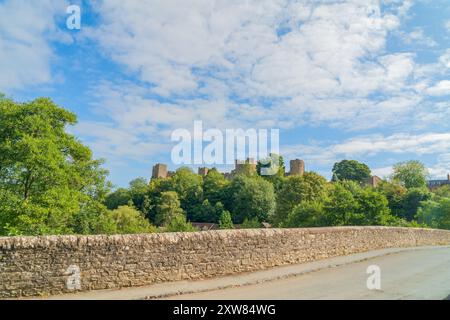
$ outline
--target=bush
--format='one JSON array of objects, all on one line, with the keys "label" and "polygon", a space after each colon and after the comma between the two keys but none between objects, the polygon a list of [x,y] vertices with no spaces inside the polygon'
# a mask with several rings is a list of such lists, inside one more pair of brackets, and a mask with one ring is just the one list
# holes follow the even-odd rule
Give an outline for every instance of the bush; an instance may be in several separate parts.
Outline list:
[{"label": "bush", "polygon": [[219,222],[219,228],[222,229],[233,229],[234,227],[231,216],[230,212],[226,211],[223,211],[220,217]]},{"label": "bush", "polygon": [[176,215],[172,217],[170,221],[166,226],[163,231],[170,232],[193,232],[198,230],[190,223],[186,221],[186,217],[182,214],[176,214]]},{"label": "bush", "polygon": [[296,228],[297,227],[314,227],[325,226],[327,225],[326,216],[324,208],[323,203],[319,202],[302,202],[294,208],[282,225],[284,227]]},{"label": "bush", "polygon": [[146,233],[155,232],[156,230],[143,215],[143,214],[134,208],[127,206],[121,206],[114,210],[109,213],[110,217],[113,222],[116,229],[115,232],[121,234],[125,234]]},{"label": "bush", "polygon": [[246,218],[241,225],[241,228],[244,229],[257,229],[261,228],[261,222],[256,218],[248,219]]}]

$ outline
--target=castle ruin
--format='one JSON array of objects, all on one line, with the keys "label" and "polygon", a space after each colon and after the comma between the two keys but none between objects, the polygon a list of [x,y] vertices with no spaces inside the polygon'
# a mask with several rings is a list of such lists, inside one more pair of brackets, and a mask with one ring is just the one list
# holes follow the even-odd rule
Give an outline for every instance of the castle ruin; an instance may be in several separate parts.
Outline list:
[{"label": "castle ruin", "polygon": [[299,159],[295,159],[290,161],[290,172],[286,175],[293,176],[303,176],[305,171],[305,163],[303,160]]}]

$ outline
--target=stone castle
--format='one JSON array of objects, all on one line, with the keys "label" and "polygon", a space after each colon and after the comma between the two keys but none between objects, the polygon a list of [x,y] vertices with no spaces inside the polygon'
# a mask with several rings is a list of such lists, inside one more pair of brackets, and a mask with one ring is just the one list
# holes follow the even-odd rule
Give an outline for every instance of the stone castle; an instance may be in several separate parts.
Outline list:
[{"label": "stone castle", "polygon": [[[225,178],[231,178],[237,174],[243,172],[244,170],[248,170],[256,172],[257,168],[257,163],[254,158],[248,158],[245,160],[235,160],[235,168],[230,172],[222,173]],[[173,171],[169,171],[167,165],[162,163],[158,163],[153,166],[152,173],[152,179],[162,178],[166,178],[171,177],[174,173]],[[295,159],[290,161],[290,171],[285,176],[302,176],[305,171],[305,162],[300,159]],[[198,170],[198,174],[202,176],[206,176],[208,174],[209,168],[205,167],[199,167]]]},{"label": "stone castle", "polygon": [[[235,160],[235,168],[230,172],[222,173],[225,178],[230,179],[237,174],[242,172],[248,170],[256,172],[257,163],[254,158],[248,158],[245,160]],[[305,172],[305,164],[304,160],[298,159],[290,160],[290,171],[284,174],[286,176],[303,176]],[[172,176],[175,172],[173,171],[169,171],[167,165],[162,163],[158,163],[153,166],[152,173],[152,179],[163,178],[167,178]],[[372,176],[364,183],[373,187],[376,187],[382,180],[379,176]],[[445,184],[450,184],[450,175],[448,175],[448,180],[434,180],[427,182],[432,184],[436,187]],[[199,167],[198,170],[198,174],[204,177],[208,174],[209,168],[205,167]]]}]

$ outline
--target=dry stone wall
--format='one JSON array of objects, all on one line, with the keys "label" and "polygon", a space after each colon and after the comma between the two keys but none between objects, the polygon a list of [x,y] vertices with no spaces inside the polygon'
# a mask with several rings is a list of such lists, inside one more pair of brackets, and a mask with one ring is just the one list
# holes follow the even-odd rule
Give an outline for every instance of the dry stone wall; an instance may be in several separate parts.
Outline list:
[{"label": "dry stone wall", "polygon": [[89,236],[0,237],[0,298],[50,295],[79,291],[149,285],[153,283],[191,279],[200,279],[268,268],[288,264],[299,263],[383,248],[450,244],[450,231],[425,229],[379,227],[333,227],[329,228],[229,230],[188,233],[176,233],[133,235]]}]

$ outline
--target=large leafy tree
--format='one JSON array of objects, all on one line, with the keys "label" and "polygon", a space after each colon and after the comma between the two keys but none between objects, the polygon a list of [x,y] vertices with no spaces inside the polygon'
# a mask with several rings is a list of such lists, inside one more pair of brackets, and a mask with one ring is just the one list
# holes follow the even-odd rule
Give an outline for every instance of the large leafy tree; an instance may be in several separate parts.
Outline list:
[{"label": "large leafy tree", "polygon": [[172,191],[167,191],[162,193],[156,206],[156,214],[155,221],[157,225],[163,226],[167,225],[179,215],[185,215],[180,205],[179,197],[176,192]]},{"label": "large leafy tree", "polygon": [[57,234],[74,232],[73,224],[75,215],[88,207],[93,208],[92,202],[102,202],[108,190],[106,179],[107,172],[101,168],[102,161],[93,159],[91,151],[72,135],[66,132],[66,126],[76,124],[76,115],[58,106],[48,98],[41,98],[25,103],[18,103],[0,96],[0,198],[2,199],[0,207],[0,234]]},{"label": "large leafy tree", "polygon": [[354,225],[363,220],[363,217],[360,213],[360,209],[359,204],[352,191],[345,184],[341,183],[335,183],[332,188],[324,206],[326,212],[327,218],[327,224],[336,226],[349,225]]},{"label": "large leafy tree", "polygon": [[188,220],[192,218],[197,207],[202,204],[203,192],[203,181],[202,177],[196,174],[189,168],[185,167],[180,167],[176,172],[169,180],[169,189],[176,192],[180,200],[181,208],[186,212]]},{"label": "large leafy tree", "polygon": [[213,205],[218,202],[222,202],[222,203],[226,200],[226,196],[225,192],[226,188],[229,184],[229,180],[225,179],[225,178],[217,169],[213,168],[214,169],[209,170],[207,174],[203,179],[203,194],[204,198],[208,200]]},{"label": "large leafy tree", "polygon": [[256,218],[259,222],[266,221],[272,215],[275,209],[275,195],[273,185],[269,182],[258,176],[248,177],[244,175],[237,175],[232,181],[228,189],[228,193],[230,200],[229,204],[234,223],[241,223],[246,219],[252,219]]},{"label": "large leafy tree", "polygon": [[418,209],[420,206],[422,201],[426,201],[431,199],[431,193],[425,188],[410,188],[404,196],[401,201],[402,209],[400,213],[399,217],[406,219],[408,221],[412,221],[417,213]]},{"label": "large leafy tree", "polygon": [[278,225],[285,220],[294,207],[304,201],[311,201],[322,200],[326,195],[326,188],[327,182],[323,177],[313,172],[308,172],[301,176],[291,176],[285,179],[277,196],[277,206],[275,215],[273,217],[273,224]]},{"label": "large leafy tree", "polygon": [[129,189],[132,202],[135,208],[145,213],[149,209],[150,201],[147,194],[149,189],[149,185],[145,178],[137,178],[133,180],[129,183]]},{"label": "large leafy tree", "polygon": [[398,163],[393,166],[393,173],[391,179],[396,182],[400,183],[402,185],[407,188],[422,188],[426,187],[426,179],[428,175],[428,172],[424,164],[419,161],[411,160],[412,161],[402,162]]},{"label": "large leafy tree", "polygon": [[343,181],[334,183],[329,195],[324,205],[327,224],[330,225],[386,225],[390,223],[391,219],[390,211],[387,198],[381,193],[371,188],[361,188],[357,182],[351,181]]},{"label": "large leafy tree", "polygon": [[406,188],[398,183],[385,181],[382,181],[376,188],[377,191],[381,193],[386,197],[388,201],[388,205],[390,209],[392,214],[398,217],[404,216],[404,200],[405,196],[408,191]]},{"label": "large leafy tree", "polygon": [[132,201],[132,197],[129,189],[125,188],[118,188],[118,189],[113,192],[112,192],[106,196],[105,203],[108,209],[112,210],[116,209],[120,206],[123,206],[128,204]]},{"label": "large leafy tree", "polygon": [[371,172],[368,166],[355,160],[342,160],[342,161],[335,163],[332,170],[333,176],[333,181],[340,180],[348,180],[355,181],[360,183],[364,183],[371,176]]},{"label": "large leafy tree", "polygon": [[282,224],[283,227],[312,227],[327,226],[327,222],[323,202],[319,201],[304,201],[297,205],[293,209],[289,214],[286,219]]}]

